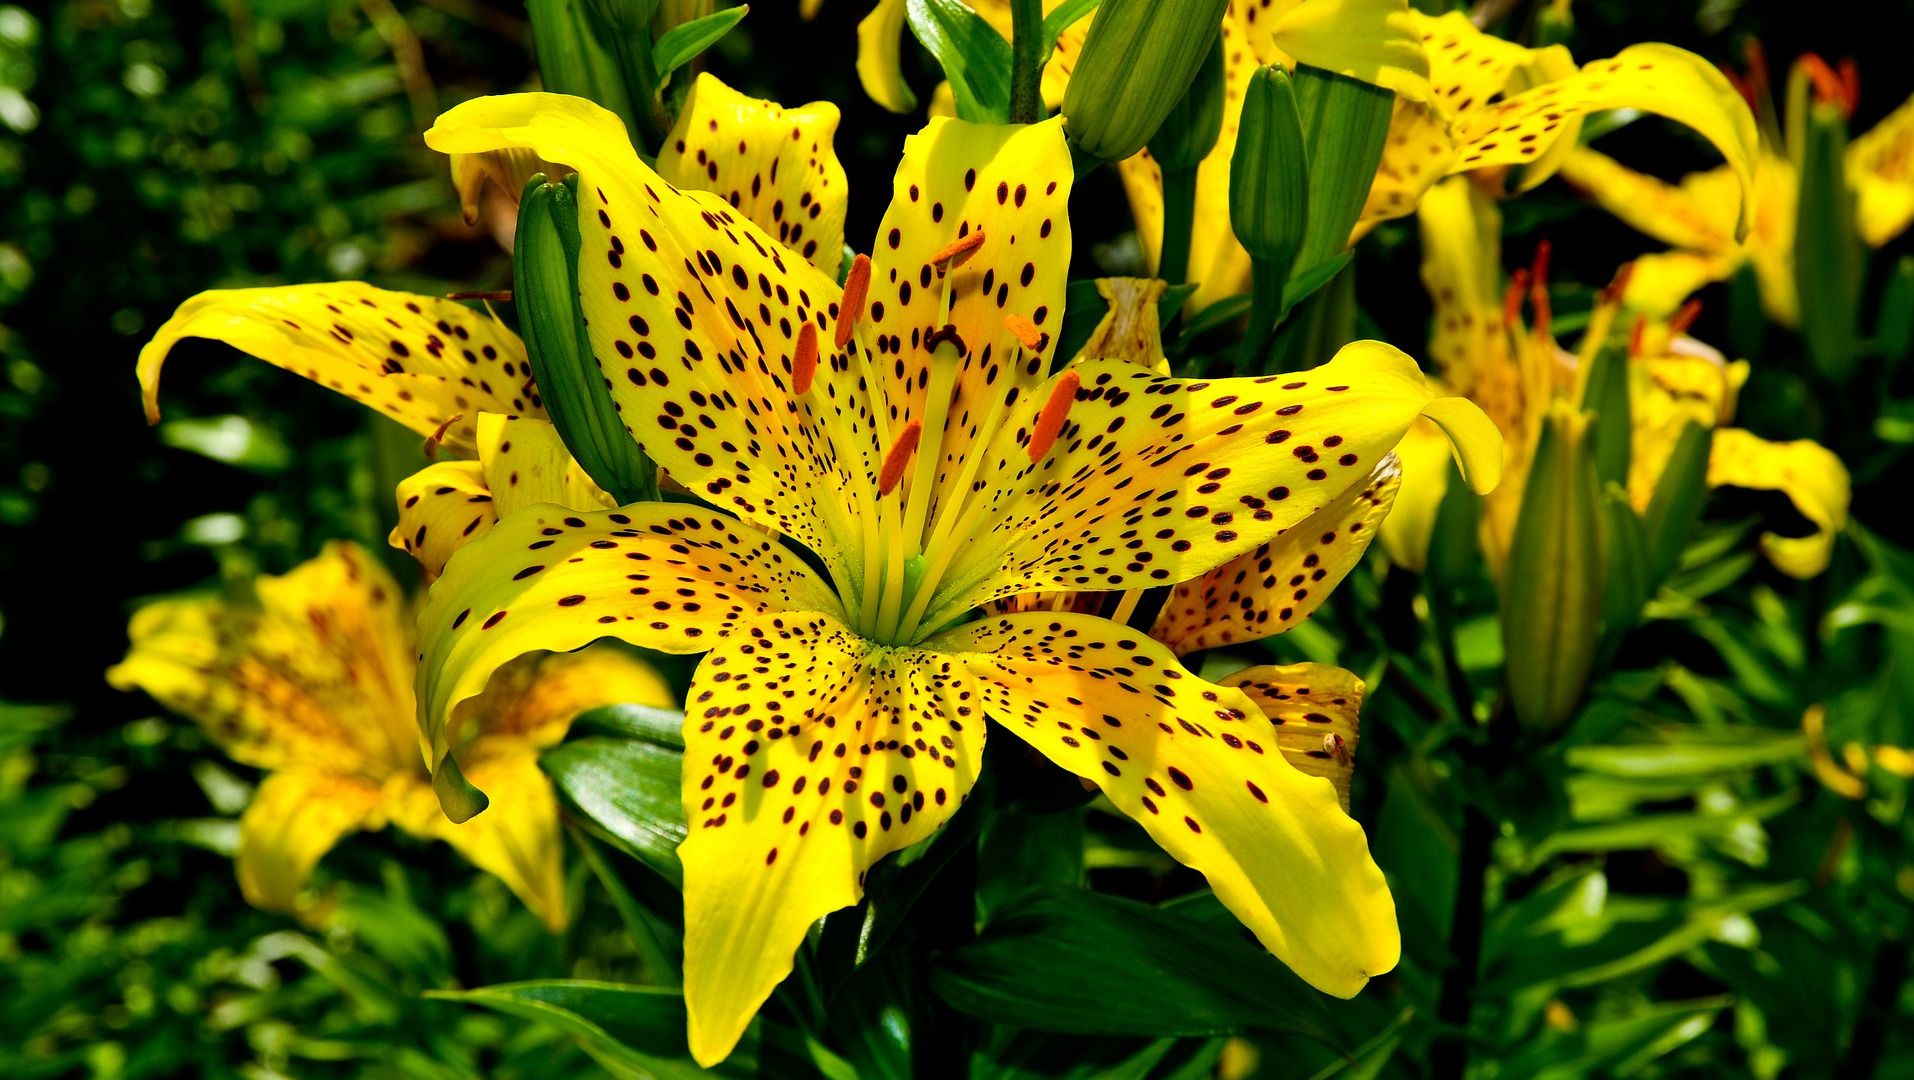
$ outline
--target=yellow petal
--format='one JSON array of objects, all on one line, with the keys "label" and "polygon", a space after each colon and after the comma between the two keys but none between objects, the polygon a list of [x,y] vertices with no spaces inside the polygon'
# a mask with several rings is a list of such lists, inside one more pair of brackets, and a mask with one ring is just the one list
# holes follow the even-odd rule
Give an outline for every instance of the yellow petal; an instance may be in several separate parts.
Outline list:
[{"label": "yellow petal", "polygon": [[[861,456],[873,476],[883,451],[870,428],[863,393],[795,398],[789,382],[801,324],[810,320],[828,340],[840,292],[836,283],[807,262],[785,257],[782,246],[715,194],[674,189],[638,159],[617,116],[583,99],[551,94],[515,94],[471,100],[443,115],[425,137],[430,146],[451,154],[522,145],[578,171],[582,250],[578,283],[593,345],[627,425],[657,463],[692,490],[738,516],[793,537],[821,558],[840,580],[862,561],[863,531],[832,462]],[[842,432],[856,431],[860,445],[824,444],[813,406],[846,414]]]},{"label": "yellow petal", "polygon": [[986,728],[962,666],[928,651],[878,649],[824,614],[796,613],[761,620],[718,643],[694,677],[687,720],[683,797],[689,834],[678,850],[685,869],[685,992],[693,1056],[707,1067],[726,1057],[763,1001],[791,970],[794,954],[817,919],[860,899],[864,872],[879,859],[929,836],[963,803],[981,763]]},{"label": "yellow petal", "polygon": [[1725,254],[1695,251],[1675,251],[1643,255],[1634,260],[1623,298],[1628,307],[1655,318],[1671,318],[1694,293],[1709,284],[1731,277],[1744,260],[1739,253],[1731,249]]},{"label": "yellow petal", "polygon": [[741,94],[709,73],[700,73],[657,159],[657,172],[675,186],[713,192],[832,279],[839,275],[849,186],[833,145],[840,118],[837,106],[823,101],[790,108]]},{"label": "yellow petal", "polygon": [[463,767],[468,778],[488,792],[493,804],[488,812],[461,824],[452,823],[441,811],[431,787],[422,774],[408,774],[389,783],[385,792],[387,813],[394,824],[415,836],[446,841],[478,867],[502,879],[552,932],[562,931],[567,921],[557,798],[551,782],[538,767],[536,750],[530,743],[510,740],[484,741],[465,756]]},{"label": "yellow petal", "polygon": [[1392,510],[1379,526],[1379,538],[1385,552],[1395,565],[1420,573],[1425,570],[1437,514],[1447,490],[1451,452],[1448,440],[1432,422],[1418,420],[1409,430],[1393,452],[1399,460],[1402,474]]},{"label": "yellow petal", "polygon": [[1855,217],[1857,228],[1866,243],[1878,248],[1903,233],[1914,219],[1914,96],[1909,99],[1849,146],[1845,161],[1847,175],[1857,194]]},{"label": "yellow petal", "polygon": [[1435,308],[1429,349],[1443,383],[1464,395],[1474,390],[1479,369],[1499,367],[1509,363],[1509,343],[1503,315],[1500,257],[1501,216],[1492,199],[1465,178],[1450,178],[1429,191],[1416,210],[1423,251],[1421,277]]},{"label": "yellow petal", "polygon": [[552,423],[541,419],[484,414],[478,420],[479,453],[487,487],[495,501],[497,515],[503,517],[531,504],[554,503],[575,510],[613,509],[617,501],[597,485],[571,455]]},{"label": "yellow petal", "polygon": [[1418,101],[1430,99],[1431,56],[1426,53],[1417,20],[1404,0],[1301,0],[1264,23],[1273,54],[1252,33],[1250,46],[1267,60],[1278,54],[1310,66],[1347,75],[1394,91],[1400,97]]},{"label": "yellow petal", "polygon": [[1632,107],[1668,117],[1695,130],[1720,150],[1738,180],[1741,195],[1735,236],[1738,240],[1753,226],[1756,196],[1754,175],[1757,135],[1753,117],[1742,98],[1712,64],[1684,50],[1657,42],[1628,47],[1612,59],[1590,63],[1574,76],[1519,93],[1475,116],[1458,130],[1458,156],[1452,172],[1534,162],[1565,130],[1565,122],[1593,111]]},{"label": "yellow petal", "polygon": [[475,456],[475,421],[480,410],[542,416],[542,404],[532,388],[523,346],[518,337],[482,311],[440,298],[392,292],[355,282],[209,291],[187,300],[142,349],[137,368],[149,421],[157,422],[160,371],[170,350],[182,338],[216,339],[377,409],[424,436],[439,434],[445,450],[458,457]]},{"label": "yellow petal", "polygon": [[242,893],[248,902],[261,909],[296,914],[302,910],[300,896],[316,864],[343,836],[363,828],[382,828],[380,785],[356,775],[295,766],[269,775],[260,784],[241,818],[236,870]]},{"label": "yellow petal", "polygon": [[[873,241],[868,315],[870,332],[882,341],[877,364],[892,431],[921,418],[942,441],[927,520],[935,521],[949,495],[970,490],[958,481],[972,455],[984,451],[975,434],[996,401],[1034,389],[1048,372],[1063,315],[1071,248],[1068,202],[1074,175],[1060,117],[1035,125],[990,125],[935,118],[907,141],[894,179],[892,200]],[[955,328],[963,352],[959,361],[935,360],[929,333],[938,327],[943,290],[951,290],[947,324]],[[967,260],[940,275],[932,264],[940,250],[979,231],[986,237]],[[1027,320],[1038,336],[1034,348],[1027,348],[1010,320]],[[931,403],[944,408],[950,422],[939,425]]]},{"label": "yellow petal", "polygon": [[901,39],[907,19],[906,0],[880,0],[858,26],[858,52],[856,66],[859,79],[867,95],[880,106],[894,113],[908,113],[916,107],[916,99],[903,76],[901,65]]},{"label": "yellow petal", "polygon": [[1477,481],[1493,483],[1501,436],[1463,399],[1437,399],[1413,361],[1391,346],[1365,340],[1349,344],[1324,366],[1288,376],[1177,381],[1120,361],[1090,361],[1068,369],[1082,380],[1063,437],[1032,467],[1024,439],[995,448],[984,472],[990,484],[966,510],[975,532],[943,579],[925,626],[936,626],[968,608],[1023,591],[1145,588],[1187,580],[1248,552],[1328,505],[1352,485],[1360,488],[1417,417],[1427,413],[1447,430]]},{"label": "yellow petal", "polygon": [[1736,178],[1728,167],[1687,175],[1679,186],[1627,168],[1606,155],[1586,147],[1578,147],[1565,159],[1560,176],[1595,201],[1603,208],[1637,230],[1664,243],[1701,252],[1727,253],[1736,246],[1733,234],[1736,222]]},{"label": "yellow petal", "polygon": [[1456,153],[1450,123],[1434,104],[1397,98],[1384,151],[1354,233],[1358,239],[1381,221],[1397,218],[1414,211],[1429,189],[1448,174]]},{"label": "yellow petal", "polygon": [[438,462],[403,479],[397,487],[398,521],[387,538],[391,547],[400,548],[418,560],[428,579],[437,578],[451,554],[466,542],[484,535],[496,521],[498,516],[482,465],[477,461]]},{"label": "yellow petal", "polygon": [[1711,487],[1726,486],[1778,491],[1786,495],[1801,514],[1816,526],[1816,532],[1806,537],[1783,537],[1769,532],[1761,537],[1762,550],[1779,570],[1798,578],[1810,578],[1824,571],[1830,559],[1834,534],[1846,526],[1850,497],[1850,480],[1846,467],[1836,455],[1813,441],[1769,442],[1738,428],[1716,431],[1708,469],[1708,482]]},{"label": "yellow petal", "polygon": [[605,636],[664,652],[689,653],[708,650],[744,622],[771,610],[836,610],[836,598],[799,558],[771,536],[724,515],[675,504],[636,504],[617,511],[576,512],[546,503],[503,518],[484,538],[462,547],[433,588],[420,618],[419,713],[435,775],[462,735],[453,710],[481,692],[498,668],[531,651],[569,652]]},{"label": "yellow petal", "polygon": [[1095,278],[1096,290],[1109,307],[1076,358],[1097,358],[1125,360],[1167,375],[1160,333],[1159,303],[1167,288],[1167,283],[1158,279],[1128,278]]},{"label": "yellow petal", "polygon": [[933,647],[961,653],[987,713],[1059,766],[1098,784],[1112,804],[1138,821],[1168,853],[1205,875],[1218,897],[1276,956],[1317,989],[1342,997],[1353,996],[1373,977],[1396,966],[1401,943],[1388,886],[1369,854],[1363,829],[1342,811],[1331,782],[1299,772],[1278,751],[1278,732],[1241,691],[1204,683],[1184,670],[1168,650],[1119,624],[1076,614],[1032,613],[982,619],[936,639]]},{"label": "yellow petal", "polygon": [[664,678],[653,668],[619,646],[603,642],[572,653],[539,653],[519,658],[500,669],[488,681],[484,693],[461,704],[458,725],[477,745],[496,738],[516,740],[541,748],[561,742],[573,719],[584,712],[610,704],[632,704],[674,709],[678,703]]},{"label": "yellow petal", "polygon": [[1630,362],[1630,399],[1631,443],[1628,485],[1631,501],[1638,511],[1646,509],[1686,426],[1694,423],[1712,429],[1725,421],[1733,387],[1726,365],[1705,358],[1672,356],[1648,359],[1641,357]]},{"label": "yellow petal", "polygon": [[[1366,483],[1350,486],[1323,509],[1255,549],[1173,589],[1149,634],[1179,655],[1197,650],[1256,640],[1284,632],[1307,618],[1359,562],[1394,503],[1401,472],[1393,453],[1384,457]],[[1445,459],[1447,439],[1437,434]]]},{"label": "yellow petal", "polygon": [[1359,740],[1359,714],[1365,690],[1364,682],[1350,672],[1330,665],[1306,663],[1293,665],[1253,667],[1224,678],[1219,685],[1240,689],[1276,727],[1278,746],[1291,765],[1306,774],[1331,780],[1345,814],[1350,809],[1350,787]]},{"label": "yellow petal", "polygon": [[296,767],[377,777],[397,768],[417,768],[417,741],[411,726],[413,657],[410,630],[398,586],[371,555],[351,544],[334,542],[317,557],[284,575],[257,580],[258,608],[207,598],[167,599],[140,609],[128,628],[133,643],[125,660],[107,673],[109,683],[121,689],[141,688],[172,710],[195,720],[236,760],[267,769]]},{"label": "yellow petal", "polygon": [[532,176],[542,172],[552,177],[556,169],[531,153],[521,149],[511,148],[487,153],[453,155],[450,160],[453,181],[458,192],[464,217],[468,224],[477,224],[480,219],[480,206],[485,185],[489,183],[497,186],[501,193],[516,208],[524,187]]}]

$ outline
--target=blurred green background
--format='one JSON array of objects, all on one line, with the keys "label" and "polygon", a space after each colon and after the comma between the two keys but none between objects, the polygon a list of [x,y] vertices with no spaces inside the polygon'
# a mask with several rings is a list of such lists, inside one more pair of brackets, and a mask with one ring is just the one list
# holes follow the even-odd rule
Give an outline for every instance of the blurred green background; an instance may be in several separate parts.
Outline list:
[{"label": "blurred green background", "polygon": [[[616,971],[629,957],[614,915],[596,905],[562,941],[545,935],[496,880],[475,876],[446,849],[386,832],[354,838],[328,859],[348,916],[322,932],[245,907],[231,875],[234,817],[252,783],[189,725],[102,681],[125,648],[125,619],[143,596],[288,569],[337,536],[383,549],[393,480],[417,464],[418,440],[317,388],[207,342],[186,342],[169,365],[160,426],[143,424],[133,370],[138,348],[180,301],[203,288],[354,278],[424,292],[505,287],[510,264],[488,235],[463,223],[443,162],[418,137],[438,110],[475,95],[530,86],[529,30],[519,7],[482,0],[59,0],[45,7],[0,6],[0,1077],[594,1076],[598,1066],[551,1030],[418,997],[427,988]],[[1862,806],[1822,791],[1793,746],[1647,778],[1616,757],[1557,762],[1561,792],[1618,810],[1540,857],[1493,926],[1488,982],[1507,993],[1509,1039],[1483,1075],[1832,1076],[1854,1067],[1857,1032],[1879,1039],[1877,1076],[1914,1077],[1914,1014],[1904,987],[1914,870],[1907,858],[1905,789]],[[1849,401],[1830,399],[1801,374],[1798,344],[1776,332],[1763,341],[1741,421],[1770,437],[1819,436],[1855,471],[1858,528],[1825,579],[1797,584],[1748,559],[1714,575],[1707,617],[1652,625],[1630,640],[1623,666],[1682,674],[1637,696],[1611,686],[1616,730],[1649,714],[1791,735],[1804,702],[1850,694],[1878,737],[1914,735],[1914,578],[1905,451],[1914,434],[1904,371]],[[1914,4],[1633,0],[1575,5],[1577,58],[1603,57],[1636,40],[1666,40],[1728,62],[1758,36],[1778,73],[1801,50],[1856,59],[1863,91],[1853,129],[1862,131],[1914,91]],[[762,4],[707,59],[739,88],[791,102],[827,98],[845,111],[838,144],[854,190],[847,236],[858,247],[874,228],[901,141],[921,120],[881,112],[856,86],[853,0],[827,0],[813,22],[782,1]],[[1357,804],[1402,902],[1407,953],[1436,970],[1454,882],[1452,804],[1421,798],[1442,758],[1413,748],[1414,703],[1385,697],[1366,720]],[[1511,265],[1550,236],[1561,281],[1597,283],[1652,244],[1553,184],[1506,207]],[[1413,224],[1395,222],[1361,249],[1356,286],[1364,330],[1421,353],[1428,322]],[[1141,270],[1120,187],[1107,169],[1084,180],[1074,210],[1079,276]],[[1308,638],[1270,647],[1288,659],[1375,647],[1390,632],[1360,613],[1388,584],[1377,574],[1354,577]],[[1583,1057],[1549,1048],[1548,1002],[1572,993],[1636,1025]],[[1704,145],[1644,124],[1612,136],[1604,148],[1670,178],[1711,163]],[[1787,520],[1784,501],[1754,496],[1712,511],[1720,529]],[[1696,336],[1723,341],[1728,285],[1711,288]],[[928,58],[913,53],[909,73],[923,101],[936,80]],[[1622,900],[1577,923],[1594,890]],[[1290,1075],[1266,1054],[1264,1076]]]}]

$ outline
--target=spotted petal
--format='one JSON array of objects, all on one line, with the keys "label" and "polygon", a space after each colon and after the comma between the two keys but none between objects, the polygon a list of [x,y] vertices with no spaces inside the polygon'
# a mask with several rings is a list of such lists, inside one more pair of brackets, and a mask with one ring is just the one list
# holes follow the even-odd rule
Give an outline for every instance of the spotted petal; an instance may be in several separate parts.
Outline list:
[{"label": "spotted petal", "polygon": [[505,146],[526,146],[579,172],[582,248],[579,283],[593,346],[628,426],[653,459],[693,491],[739,516],[793,537],[821,556],[839,581],[862,559],[862,531],[843,492],[857,492],[853,474],[875,475],[878,454],[863,393],[833,396],[827,406],[845,413],[848,444],[819,434],[810,396],[800,402],[789,383],[801,323],[809,320],[828,336],[840,293],[837,284],[808,263],[787,256],[782,246],[715,194],[674,189],[640,161],[616,116],[585,100],[554,94],[516,94],[472,100],[443,115],[426,136],[429,145],[448,153],[480,152]]},{"label": "spotted petal", "polygon": [[[1254,549],[1196,578],[1174,586],[1149,634],[1179,655],[1198,650],[1256,640],[1287,631],[1307,618],[1359,562],[1394,503],[1402,472],[1393,452],[1382,458],[1365,483],[1349,486],[1321,510]],[[1441,447],[1446,469],[1447,445]]]},{"label": "spotted petal", "polygon": [[791,971],[793,955],[816,919],[859,900],[864,873],[877,859],[929,836],[962,802],[979,768],[986,733],[962,664],[926,651],[877,649],[825,614],[789,613],[761,618],[724,638],[700,666],[688,702],[683,799],[690,833],[678,849],[685,867],[685,990],[693,1055],[704,1065],[723,1060],[769,993]]},{"label": "spotted petal", "polygon": [[1116,807],[1137,820],[1166,851],[1206,876],[1218,897],[1274,954],[1319,990],[1347,998],[1399,960],[1400,940],[1388,886],[1371,858],[1362,828],[1342,811],[1331,782],[1303,774],[1281,757],[1277,730],[1241,691],[1205,683],[1186,671],[1166,648],[1111,622],[1077,614],[1034,613],[981,619],[933,640],[929,647],[961,653],[985,711],[1060,767],[1095,782]]},{"label": "spotted petal", "polygon": [[355,281],[328,284],[208,291],[187,300],[142,349],[137,368],[149,421],[158,422],[158,384],[165,358],[179,340],[191,337],[216,339],[383,412],[421,435],[438,436],[446,451],[458,457],[476,456],[476,418],[480,411],[543,416],[520,339],[485,312],[440,298],[385,291]]},{"label": "spotted petal", "polygon": [[388,536],[388,544],[414,556],[429,579],[438,577],[452,553],[465,543],[483,536],[496,521],[498,516],[482,464],[476,461],[437,462],[405,478],[397,486],[398,520]]},{"label": "spotted petal", "polygon": [[1482,370],[1505,367],[1510,361],[1510,347],[1503,314],[1500,257],[1501,216],[1490,197],[1465,178],[1451,178],[1436,186],[1423,198],[1416,211],[1423,252],[1421,276],[1435,308],[1429,349],[1444,384],[1458,394],[1471,393]]},{"label": "spotted petal", "polygon": [[[440,776],[446,755],[461,742],[459,704],[483,691],[496,670],[517,657],[534,650],[569,651],[606,636],[671,654],[703,652],[751,619],[772,611],[837,611],[836,598],[797,557],[769,535],[723,514],[671,504],[638,504],[615,511],[579,512],[543,503],[502,519],[486,536],[465,546],[451,559],[420,614],[419,714],[442,795],[458,785]],[[447,810],[461,820],[482,809],[482,802],[454,802]]]},{"label": "spotted petal", "polygon": [[400,590],[374,558],[354,545],[333,542],[319,556],[284,575],[258,579],[256,611],[209,596],[161,600],[136,612],[128,631],[133,644],[125,660],[106,674],[116,688],[144,690],[171,710],[196,720],[235,760],[266,769],[294,767],[373,775],[417,762],[417,744],[409,720],[413,713],[411,650]]},{"label": "spotted petal", "polygon": [[[894,179],[892,200],[873,244],[869,320],[892,431],[929,414],[931,404],[948,407],[936,477],[938,496],[930,505],[928,519],[933,521],[968,459],[980,450],[977,436],[994,402],[1029,394],[1048,371],[1063,313],[1071,249],[1068,201],[1074,176],[1060,118],[1032,126],[989,125],[937,118],[909,139]],[[986,238],[968,259],[941,275],[931,263],[942,248],[979,230]],[[930,339],[944,321],[955,328],[964,351],[960,363],[934,362]],[[1035,348],[1027,348],[1006,320],[1027,319],[1039,335]],[[947,321],[939,318],[945,288],[951,295]]]},{"label": "spotted petal", "polygon": [[1753,117],[1741,97],[1714,66],[1682,49],[1658,42],[1628,47],[1613,58],[1586,64],[1576,75],[1519,93],[1471,118],[1458,129],[1458,156],[1451,170],[1457,172],[1503,165],[1525,165],[1535,161],[1568,130],[1572,120],[1603,109],[1634,108],[1662,115],[1690,127],[1717,147],[1733,171],[1740,189],[1737,240],[1753,226],[1756,200],[1754,175],[1757,135]]},{"label": "spotted petal", "polygon": [[1365,688],[1361,680],[1348,671],[1328,665],[1307,663],[1284,666],[1269,665],[1250,668],[1223,678],[1218,685],[1241,689],[1275,726],[1279,748],[1291,765],[1305,774],[1331,780],[1345,813],[1350,808],[1350,786],[1359,739],[1359,714]]},{"label": "spotted petal", "polygon": [[657,160],[657,173],[678,187],[714,192],[769,234],[835,280],[841,265],[848,186],[833,144],[840,117],[836,105],[823,101],[789,108],[739,93],[710,73],[700,73]]},{"label": "spotted petal", "polygon": [[[1023,437],[994,448],[981,490],[963,514],[975,527],[941,584],[924,626],[937,626],[969,607],[1023,591],[1145,588],[1189,580],[1261,545],[1330,504],[1349,487],[1364,488],[1375,465],[1425,411],[1449,432],[1475,484],[1487,491],[1499,476],[1500,441],[1492,426],[1462,398],[1438,399],[1408,356],[1385,344],[1367,341],[1350,344],[1326,365],[1294,375],[1200,381],[1171,379],[1120,361],[1089,361],[1069,369],[1082,380],[1067,422],[1050,453],[1033,466]],[[1012,424],[1027,431],[1028,417]]]}]

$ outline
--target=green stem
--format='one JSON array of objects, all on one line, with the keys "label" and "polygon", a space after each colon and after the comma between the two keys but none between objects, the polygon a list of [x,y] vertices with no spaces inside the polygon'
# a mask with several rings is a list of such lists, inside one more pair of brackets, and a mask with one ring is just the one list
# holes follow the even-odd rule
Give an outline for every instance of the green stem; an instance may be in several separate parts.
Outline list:
[{"label": "green stem", "polygon": [[1044,117],[1045,110],[1041,89],[1043,21],[1042,0],[1011,0],[1013,30],[1012,45],[1013,68],[1011,86],[1010,119],[1012,123],[1025,124],[1040,122]]},{"label": "green stem", "polygon": [[648,160],[654,158],[663,144],[667,129],[660,101],[648,25],[629,29],[619,28],[611,34],[614,52],[624,79],[633,117],[636,122],[640,154]]},{"label": "green stem", "polygon": [[1236,375],[1253,375],[1261,373],[1268,346],[1276,327],[1283,317],[1283,293],[1287,275],[1280,272],[1274,264],[1266,260],[1252,258],[1252,303],[1237,362]]},{"label": "green stem", "polygon": [[1162,245],[1158,276],[1173,285],[1183,284],[1187,279],[1196,198],[1197,172],[1195,168],[1166,168],[1162,172],[1164,208]]}]

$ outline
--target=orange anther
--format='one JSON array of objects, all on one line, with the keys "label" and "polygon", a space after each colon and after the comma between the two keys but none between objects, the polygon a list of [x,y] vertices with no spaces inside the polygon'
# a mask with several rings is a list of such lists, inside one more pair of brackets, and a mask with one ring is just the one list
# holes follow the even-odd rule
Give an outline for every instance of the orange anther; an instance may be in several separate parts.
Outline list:
[{"label": "orange anther", "polygon": [[834,341],[837,348],[843,349],[851,339],[855,324],[862,316],[868,295],[871,273],[869,257],[859,252],[855,257],[846,280],[835,327]]},{"label": "orange anther", "polygon": [[1532,263],[1530,289],[1530,300],[1534,313],[1534,331],[1537,336],[1546,338],[1549,334],[1552,312],[1547,285],[1548,269],[1552,250],[1549,242],[1545,239],[1538,243]]},{"label": "orange anther", "polygon": [[917,448],[923,428],[921,420],[913,418],[903,430],[887,453],[880,472],[879,487],[880,495],[887,495],[896,488],[912,455]]},{"label": "orange anther", "polygon": [[1701,312],[1702,304],[1699,299],[1690,299],[1683,306],[1669,321],[1668,328],[1671,337],[1678,337],[1686,333],[1696,320]]},{"label": "orange anther", "polygon": [[1853,105],[1849,102],[1848,88],[1841,77],[1817,54],[1805,53],[1797,62],[1812,82],[1818,101],[1836,103],[1842,107],[1844,114],[1851,112]]},{"label": "orange anther", "polygon": [[1519,320],[1523,296],[1528,290],[1529,272],[1524,268],[1513,271],[1504,299],[1504,327],[1513,327]]},{"label": "orange anther", "polygon": [[1769,72],[1764,48],[1758,38],[1749,38],[1744,41],[1743,50],[1750,88],[1756,93],[1766,94],[1769,84]]},{"label": "orange anther", "polygon": [[1637,357],[1641,356],[1647,325],[1646,317],[1638,315],[1631,327],[1628,346],[1628,356]]},{"label": "orange anther", "polygon": [[1635,271],[1635,263],[1631,261],[1620,267],[1609,284],[1602,293],[1598,302],[1605,305],[1620,305]]},{"label": "orange anther", "polygon": [[1075,370],[1063,372],[1040,412],[1028,446],[1029,456],[1033,463],[1041,461],[1050,451],[1061,431],[1081,386],[1081,378]]},{"label": "orange anther", "polygon": [[1003,316],[1004,324],[1025,348],[1034,351],[1040,350],[1043,343],[1042,334],[1031,320],[1024,316],[1013,313]]},{"label": "orange anther", "polygon": [[793,358],[793,379],[796,393],[801,395],[809,392],[817,369],[819,354],[815,324],[807,320],[801,326]]},{"label": "orange anther", "polygon": [[984,241],[985,231],[981,226],[974,231],[953,241],[942,248],[931,258],[931,264],[941,273],[960,266],[971,257]]},{"label": "orange anther", "polygon": [[1850,115],[1858,105],[1860,89],[1859,82],[1858,67],[1852,57],[1844,57],[1838,62],[1837,70],[1846,91],[1847,108]]}]

